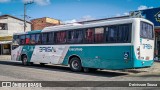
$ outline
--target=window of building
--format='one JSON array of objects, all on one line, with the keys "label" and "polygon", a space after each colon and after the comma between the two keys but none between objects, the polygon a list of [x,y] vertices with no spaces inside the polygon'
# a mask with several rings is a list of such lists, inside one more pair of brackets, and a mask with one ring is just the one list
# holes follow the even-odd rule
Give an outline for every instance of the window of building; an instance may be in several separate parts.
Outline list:
[{"label": "window of building", "polygon": [[8,30],[8,24],[6,23],[0,23],[0,30]]},{"label": "window of building", "polygon": [[66,31],[61,31],[59,32],[55,32],[55,43],[58,44],[62,44],[66,43]]},{"label": "window of building", "polygon": [[71,30],[73,31],[68,31],[68,43],[82,43],[83,41],[83,30]]},{"label": "window of building", "polygon": [[104,42],[104,28],[102,27],[98,28],[95,28],[95,43],[100,43]]},{"label": "window of building", "polygon": [[91,29],[87,29],[85,35],[85,42],[88,43],[94,43],[94,29],[92,28],[93,29],[89,28]]},{"label": "window of building", "polygon": [[25,44],[25,35],[21,35],[20,38],[20,44]]}]

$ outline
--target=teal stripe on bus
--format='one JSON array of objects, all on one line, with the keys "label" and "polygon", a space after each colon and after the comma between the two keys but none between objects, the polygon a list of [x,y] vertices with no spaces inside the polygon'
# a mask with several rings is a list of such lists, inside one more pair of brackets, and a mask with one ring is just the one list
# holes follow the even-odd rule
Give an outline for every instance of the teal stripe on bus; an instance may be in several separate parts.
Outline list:
[{"label": "teal stripe on bus", "polygon": [[[134,46],[77,46],[71,46],[70,49],[75,48],[82,48],[83,51],[70,51],[69,49],[64,60],[62,64],[64,65],[68,65],[69,63],[69,57],[73,55],[77,55],[81,60],[83,68],[84,67],[96,68],[107,69],[128,69],[151,66],[152,65],[154,61],[152,59],[150,60],[138,60],[136,57],[134,50]],[[128,52],[129,54],[129,58],[128,60],[124,59],[124,52]]]},{"label": "teal stripe on bus", "polygon": [[23,54],[27,55],[27,60],[29,63],[31,59],[35,48],[35,45],[26,45],[24,46],[23,47],[21,52],[21,56]]},{"label": "teal stripe on bus", "polygon": [[[79,47],[75,46],[71,46],[70,49],[73,48],[82,48],[83,51],[72,51],[68,50],[67,54],[63,62],[64,65],[67,65],[68,63],[68,58],[72,55],[76,55],[80,57],[82,64],[83,67],[101,68],[104,69],[118,69],[129,68],[133,68],[132,53],[133,52],[132,47],[134,46],[77,46]],[[129,59],[127,60],[124,59],[124,53],[127,52],[129,53]]]},{"label": "teal stripe on bus", "polygon": [[27,33],[29,34],[40,33],[43,31],[41,30],[34,30],[32,31],[28,31]]}]

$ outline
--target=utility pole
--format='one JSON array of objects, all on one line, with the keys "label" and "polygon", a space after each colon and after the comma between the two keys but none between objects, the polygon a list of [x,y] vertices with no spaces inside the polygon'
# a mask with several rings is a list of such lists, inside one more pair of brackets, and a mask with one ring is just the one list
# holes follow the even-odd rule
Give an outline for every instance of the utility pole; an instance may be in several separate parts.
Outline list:
[{"label": "utility pole", "polygon": [[29,2],[25,2],[24,5],[24,33],[26,30],[26,26],[27,28],[26,23],[26,15],[27,17],[26,12],[26,6],[30,4],[33,4],[35,2],[31,1]]}]

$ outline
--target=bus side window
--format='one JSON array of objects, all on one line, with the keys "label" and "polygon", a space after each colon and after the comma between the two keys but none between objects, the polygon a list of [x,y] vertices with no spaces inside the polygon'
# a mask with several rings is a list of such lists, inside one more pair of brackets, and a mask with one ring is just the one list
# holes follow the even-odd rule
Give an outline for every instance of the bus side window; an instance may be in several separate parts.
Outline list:
[{"label": "bus side window", "polygon": [[69,43],[82,43],[83,41],[83,30],[71,30],[73,31],[68,31],[68,40],[67,38],[68,42]]},{"label": "bus side window", "polygon": [[25,44],[25,35],[21,35],[20,38],[20,44]]},{"label": "bus side window", "polygon": [[75,33],[75,43],[82,43],[83,41],[83,30],[76,30]]},{"label": "bus side window", "polygon": [[93,29],[89,28],[91,29],[87,29],[85,35],[85,39],[86,43],[94,43],[94,29],[92,28]]},{"label": "bus side window", "polygon": [[13,45],[19,45],[20,44],[20,40],[18,35],[14,35],[13,38]]},{"label": "bus side window", "polygon": [[129,34],[130,30],[129,26],[131,25],[128,24],[126,25],[119,25],[118,38],[117,37],[118,41],[118,42],[123,43],[125,43],[129,41]]},{"label": "bus side window", "polygon": [[53,44],[54,40],[54,33],[52,32],[48,32],[50,33],[43,33],[42,36],[42,43],[45,44]]},{"label": "bus side window", "polygon": [[108,29],[108,33],[106,41],[108,42],[112,42],[113,43],[117,42],[117,36],[118,30],[116,26],[109,26]]},{"label": "bus side window", "polygon": [[36,44],[36,35],[35,34],[31,34],[31,37],[30,44]]},{"label": "bus side window", "polygon": [[66,39],[67,41],[66,36],[66,31],[58,31],[60,32],[55,32],[55,41],[53,41],[57,44],[62,44],[66,43]]},{"label": "bus side window", "polygon": [[72,31],[68,31],[68,40],[67,38],[68,41],[66,42],[70,43],[74,43],[74,33],[75,33],[73,29]]},{"label": "bus side window", "polygon": [[104,40],[104,28],[102,27],[98,28],[95,28],[95,43],[102,43]]},{"label": "bus side window", "polygon": [[47,44],[47,33],[42,33],[42,44]]},{"label": "bus side window", "polygon": [[53,32],[49,32],[48,35],[47,39],[48,37],[48,44],[53,44],[54,42],[54,33]]},{"label": "bus side window", "polygon": [[30,44],[30,35],[26,35],[25,42],[25,44]]},{"label": "bus side window", "polygon": [[36,34],[36,44],[41,44],[41,35],[40,34]]}]

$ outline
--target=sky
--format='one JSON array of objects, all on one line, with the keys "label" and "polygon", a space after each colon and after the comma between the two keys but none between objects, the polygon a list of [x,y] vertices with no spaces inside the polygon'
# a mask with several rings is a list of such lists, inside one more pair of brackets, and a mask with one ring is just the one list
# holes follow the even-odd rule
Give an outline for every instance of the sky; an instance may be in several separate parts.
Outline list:
[{"label": "sky", "polygon": [[34,1],[34,3],[32,4],[27,5],[27,12],[26,12],[28,16],[27,20],[36,19],[34,18],[49,17],[53,18],[66,22],[72,22],[88,20],[106,18],[118,16],[128,15],[130,11],[142,10],[144,9],[155,8],[159,7],[160,3],[160,0],[0,0],[0,15],[8,14],[11,15],[15,16],[19,18],[23,18],[23,4],[28,2],[30,1]]}]

